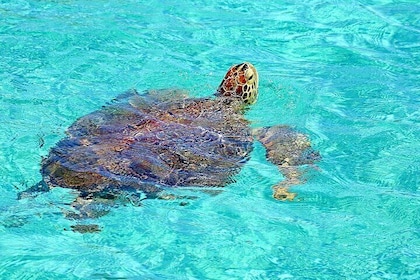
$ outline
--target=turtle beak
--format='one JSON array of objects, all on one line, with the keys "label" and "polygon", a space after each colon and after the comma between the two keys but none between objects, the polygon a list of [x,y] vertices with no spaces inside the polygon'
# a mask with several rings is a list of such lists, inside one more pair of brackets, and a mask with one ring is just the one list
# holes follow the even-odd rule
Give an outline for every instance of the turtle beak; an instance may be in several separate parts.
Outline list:
[{"label": "turtle beak", "polygon": [[244,64],[247,65],[246,69],[244,70],[245,80],[246,78],[246,83],[243,87],[243,91],[242,98],[243,99],[245,104],[251,105],[255,103],[257,99],[258,93],[258,73],[256,69],[252,64],[248,62]]}]

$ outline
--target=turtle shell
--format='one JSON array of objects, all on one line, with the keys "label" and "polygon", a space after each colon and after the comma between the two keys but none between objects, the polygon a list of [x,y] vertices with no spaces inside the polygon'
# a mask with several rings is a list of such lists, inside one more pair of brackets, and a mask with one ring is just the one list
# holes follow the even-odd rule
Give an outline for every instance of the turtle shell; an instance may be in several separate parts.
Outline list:
[{"label": "turtle shell", "polygon": [[66,137],[57,143],[43,162],[41,171],[45,182],[49,185],[75,189],[89,193],[95,193],[107,189],[130,188],[143,191],[147,194],[157,192],[163,188],[178,187],[192,187],[223,186],[231,182],[233,177],[247,160],[252,148],[253,139],[249,126],[243,115],[243,104],[239,101],[222,97],[212,98],[188,98],[182,97],[170,98],[172,91],[165,90],[140,94],[133,92],[126,94],[115,102],[79,119],[68,129]]}]

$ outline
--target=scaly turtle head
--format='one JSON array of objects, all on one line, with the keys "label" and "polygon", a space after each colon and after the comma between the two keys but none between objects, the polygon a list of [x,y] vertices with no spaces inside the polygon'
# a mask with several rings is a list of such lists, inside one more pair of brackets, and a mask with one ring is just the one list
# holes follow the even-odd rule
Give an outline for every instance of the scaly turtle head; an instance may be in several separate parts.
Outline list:
[{"label": "scaly turtle head", "polygon": [[258,74],[256,69],[251,63],[245,62],[231,67],[226,74],[223,80],[217,90],[216,95],[221,96],[237,98],[241,99],[245,105],[250,105],[256,102],[258,91]]}]

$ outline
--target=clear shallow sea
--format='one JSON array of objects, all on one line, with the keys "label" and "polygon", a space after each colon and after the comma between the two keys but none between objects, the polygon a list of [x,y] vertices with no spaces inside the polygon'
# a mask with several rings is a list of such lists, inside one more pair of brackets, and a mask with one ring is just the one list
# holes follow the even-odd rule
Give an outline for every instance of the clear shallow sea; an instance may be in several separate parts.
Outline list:
[{"label": "clear shallow sea", "polygon": [[[0,279],[420,279],[420,5],[417,0],[253,1],[85,1],[0,1]],[[67,190],[58,189],[33,199],[16,201],[16,193],[40,181],[40,161],[65,133],[66,128],[78,118],[101,107],[120,93],[132,88],[139,89],[176,87],[190,90],[192,96],[211,96],[229,66],[242,61],[251,61],[260,72],[260,97],[248,115],[254,126],[289,124],[308,134],[324,158],[308,173],[306,184],[294,188],[300,200],[286,203],[272,200],[270,187],[282,177],[264,158],[264,150],[257,144],[252,159],[237,177],[235,182],[217,196],[204,194],[184,207],[173,201],[148,200],[140,207],[122,206],[96,221],[102,228],[101,233],[83,234],[72,232],[69,227],[74,223],[63,216],[62,211],[75,196]]]}]

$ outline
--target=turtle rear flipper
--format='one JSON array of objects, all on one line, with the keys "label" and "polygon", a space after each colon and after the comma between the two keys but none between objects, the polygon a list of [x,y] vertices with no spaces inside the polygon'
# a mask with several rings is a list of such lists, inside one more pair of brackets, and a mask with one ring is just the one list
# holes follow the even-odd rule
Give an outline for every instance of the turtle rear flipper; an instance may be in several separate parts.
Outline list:
[{"label": "turtle rear flipper", "polygon": [[273,187],[274,192],[273,197],[280,200],[293,200],[296,195],[288,192],[288,188],[302,183],[302,177],[303,173],[300,167],[307,164],[311,164],[320,159],[320,153],[312,149],[308,136],[295,130],[288,126],[277,125],[279,126],[268,127],[257,129],[253,132],[254,136],[263,144],[266,149],[266,156],[268,160],[278,166],[280,172],[284,175],[285,179]]},{"label": "turtle rear flipper", "polygon": [[[150,188],[146,191],[127,188],[126,190],[120,189],[111,190],[109,189],[93,193],[85,193],[81,192],[79,196],[71,203],[71,210],[64,210],[65,218],[76,220],[95,219],[106,215],[112,210],[110,209],[118,207],[121,205],[132,205],[137,207],[142,205],[142,201],[145,199],[179,200],[193,200],[198,198],[195,196],[182,196],[169,193],[157,188],[155,190],[157,191],[151,191]],[[181,201],[180,205],[185,205],[186,201]]]},{"label": "turtle rear flipper", "polygon": [[42,193],[44,193],[50,191],[50,189],[48,185],[43,180],[29,188],[28,189],[18,193],[17,198],[18,200],[28,198],[33,198],[37,196]]}]

